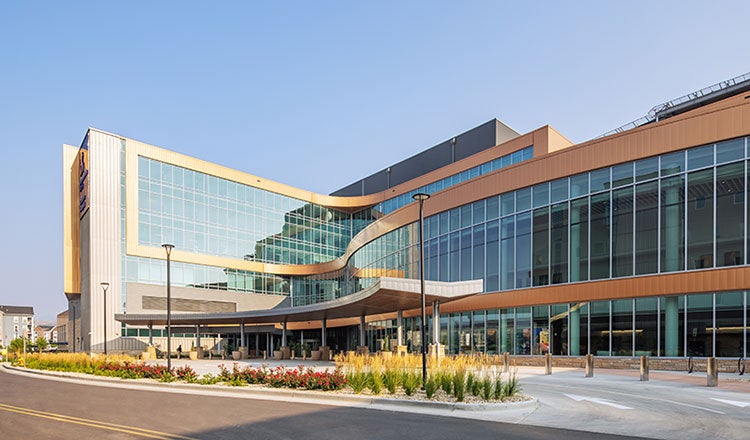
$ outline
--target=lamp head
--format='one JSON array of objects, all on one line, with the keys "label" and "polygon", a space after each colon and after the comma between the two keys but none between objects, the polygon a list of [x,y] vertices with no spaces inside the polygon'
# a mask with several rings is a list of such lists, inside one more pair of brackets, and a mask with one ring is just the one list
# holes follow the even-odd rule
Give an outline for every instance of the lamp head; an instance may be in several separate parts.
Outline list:
[{"label": "lamp head", "polygon": [[426,200],[430,198],[430,195],[426,193],[421,193],[420,191],[419,193],[415,193],[412,197],[413,199],[418,201],[422,201]]},{"label": "lamp head", "polygon": [[166,243],[161,246],[164,247],[166,251],[167,256],[169,256],[170,255],[172,250],[175,247],[173,246],[175,245]]},{"label": "lamp head", "polygon": [[100,284],[104,291],[106,292],[109,286],[109,283],[107,282],[101,282]]}]

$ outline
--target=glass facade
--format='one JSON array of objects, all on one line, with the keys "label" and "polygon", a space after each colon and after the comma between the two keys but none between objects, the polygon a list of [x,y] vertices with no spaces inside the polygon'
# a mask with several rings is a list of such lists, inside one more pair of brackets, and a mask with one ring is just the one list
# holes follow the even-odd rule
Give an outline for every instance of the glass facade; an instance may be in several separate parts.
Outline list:
[{"label": "glass facade", "polygon": [[[749,264],[746,258],[747,227],[746,189],[747,161],[739,153],[746,140],[742,138],[615,166],[503,194],[451,209],[425,219],[425,275],[428,280],[447,281],[483,279],[486,292],[583,281]],[[412,269],[418,262],[413,233],[395,233],[380,238],[355,253],[350,263],[352,271],[379,262],[379,270],[416,277],[419,273]],[[365,266],[360,264],[360,253],[367,254]],[[734,154],[720,154],[729,148]]]},{"label": "glass facade", "polygon": [[202,254],[280,264],[312,264],[326,262],[343,255],[351,237],[351,219],[348,213],[307,202],[143,157],[138,158],[138,243],[157,247],[166,242],[172,243],[181,250]]},{"label": "glass facade", "polygon": [[[441,315],[441,344],[445,345],[448,354],[471,353],[497,354],[507,352],[517,355],[538,355],[548,353],[564,356],[581,356],[589,353],[599,356],[681,356],[685,353],[690,356],[703,357],[711,356],[736,358],[746,356],[747,329],[744,316],[747,292],[739,291],[668,297],[654,297],[473,311]],[[382,350],[383,340],[396,341],[397,320],[387,320],[367,323],[367,341],[372,351]],[[405,341],[410,350],[418,353],[420,332],[419,317],[404,319]],[[433,343],[431,331],[427,331],[428,343]],[[433,324],[429,317],[428,328]]]}]

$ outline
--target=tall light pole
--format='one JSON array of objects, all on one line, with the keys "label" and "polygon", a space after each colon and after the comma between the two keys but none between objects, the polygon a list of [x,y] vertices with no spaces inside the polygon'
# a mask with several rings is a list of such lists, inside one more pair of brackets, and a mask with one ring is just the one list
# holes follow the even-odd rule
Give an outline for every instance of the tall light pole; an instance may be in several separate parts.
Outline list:
[{"label": "tall light pole", "polygon": [[424,223],[423,207],[424,201],[430,198],[430,195],[426,193],[417,193],[413,195],[413,199],[419,202],[419,247],[420,251],[419,258],[420,289],[421,297],[421,322],[422,368],[423,388],[427,381],[427,375],[426,358],[427,354],[426,335],[426,321],[425,304],[426,306],[425,291],[424,260],[424,239],[423,235]]},{"label": "tall light pole", "polygon": [[103,290],[103,311],[104,333],[104,355],[107,356],[107,312],[106,307],[107,297],[106,293],[109,286],[109,282],[101,282],[100,284]]},{"label": "tall light pole", "polygon": [[175,245],[169,244],[163,244],[162,247],[164,247],[166,252],[167,262],[167,277],[166,281],[167,291],[167,302],[166,306],[167,312],[167,363],[168,371],[171,372],[171,291],[170,268],[170,258],[171,252]]}]

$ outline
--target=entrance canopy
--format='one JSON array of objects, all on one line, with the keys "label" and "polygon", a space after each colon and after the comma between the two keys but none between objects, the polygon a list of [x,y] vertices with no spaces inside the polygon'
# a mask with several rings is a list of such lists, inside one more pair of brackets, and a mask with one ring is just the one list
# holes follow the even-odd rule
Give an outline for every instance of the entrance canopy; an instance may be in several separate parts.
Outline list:
[{"label": "entrance canopy", "polygon": [[[420,281],[412,279],[381,277],[372,285],[356,293],[326,302],[302,306],[224,313],[171,313],[171,326],[181,325],[246,324],[314,321],[326,319],[348,318],[396,312],[400,310],[421,308]],[[425,281],[425,300],[428,307],[434,300],[442,304],[483,292],[483,280],[471,280],[473,281],[447,282]],[[115,314],[115,320],[131,325],[166,325],[166,313],[157,314]]]}]

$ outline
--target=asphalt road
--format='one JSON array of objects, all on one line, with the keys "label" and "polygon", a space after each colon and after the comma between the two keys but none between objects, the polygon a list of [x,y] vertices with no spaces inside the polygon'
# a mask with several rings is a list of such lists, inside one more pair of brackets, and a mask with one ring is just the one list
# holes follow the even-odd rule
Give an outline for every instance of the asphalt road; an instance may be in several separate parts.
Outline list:
[{"label": "asphalt road", "polygon": [[122,439],[145,438],[168,439],[371,439],[460,439],[468,437],[475,439],[617,439],[636,438],[570,430],[430,415],[326,405],[151,391],[89,385],[11,374],[0,368],[0,439]]}]

